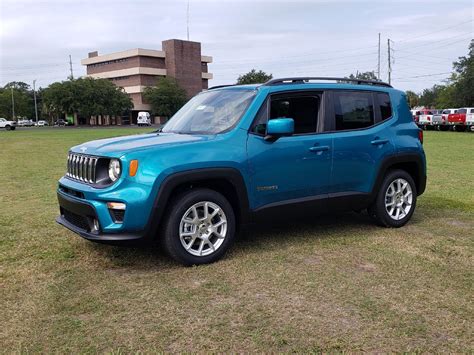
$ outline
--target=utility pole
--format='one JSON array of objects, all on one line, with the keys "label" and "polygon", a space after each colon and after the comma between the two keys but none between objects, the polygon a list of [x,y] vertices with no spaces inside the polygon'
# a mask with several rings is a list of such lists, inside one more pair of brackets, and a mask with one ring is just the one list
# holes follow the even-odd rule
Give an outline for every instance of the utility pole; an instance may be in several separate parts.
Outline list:
[{"label": "utility pole", "polygon": [[14,95],[13,84],[11,87],[11,93],[12,109],[12,117],[14,121],[15,119],[15,108]]},{"label": "utility pole", "polygon": [[37,79],[33,80],[33,86],[34,100],[35,110],[36,124],[38,124],[38,117],[37,104],[36,93],[35,84],[36,80]]},{"label": "utility pole", "polygon": [[187,5],[187,39],[189,42],[189,16],[190,4],[190,0],[188,0]]},{"label": "utility pole", "polygon": [[390,43],[390,39],[387,40],[388,48],[388,83],[391,84],[391,74],[392,70],[391,65],[391,54]]},{"label": "utility pole", "polygon": [[73,74],[72,60],[71,55],[69,55],[69,59],[70,71],[70,80],[73,80],[74,79]]},{"label": "utility pole", "polygon": [[377,71],[378,75],[377,76],[380,81],[380,62],[381,54],[380,56],[381,48],[381,35],[382,34],[378,33],[378,64]]}]

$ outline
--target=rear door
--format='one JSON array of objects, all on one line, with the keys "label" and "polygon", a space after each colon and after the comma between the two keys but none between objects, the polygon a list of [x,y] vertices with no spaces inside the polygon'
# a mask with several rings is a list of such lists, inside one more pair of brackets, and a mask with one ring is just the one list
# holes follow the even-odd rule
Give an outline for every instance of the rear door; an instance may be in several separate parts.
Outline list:
[{"label": "rear door", "polygon": [[395,119],[392,119],[392,107],[389,94],[382,92],[358,91],[345,91],[333,90],[331,98],[332,113],[328,115],[327,129],[328,133],[333,139],[333,160],[330,197],[352,196],[356,198],[363,197],[371,191],[376,178],[377,171],[383,159],[393,154],[395,150],[392,131],[389,127],[394,123]]}]

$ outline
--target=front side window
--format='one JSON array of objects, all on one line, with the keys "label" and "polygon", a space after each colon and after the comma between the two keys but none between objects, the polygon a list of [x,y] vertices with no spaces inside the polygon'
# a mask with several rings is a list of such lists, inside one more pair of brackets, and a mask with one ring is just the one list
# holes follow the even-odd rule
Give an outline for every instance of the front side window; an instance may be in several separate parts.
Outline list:
[{"label": "front side window", "polygon": [[279,94],[270,98],[268,102],[264,103],[257,114],[253,125],[251,131],[260,135],[265,135],[266,131],[266,127],[268,120],[280,118],[290,118],[294,120],[294,134],[309,134],[316,133],[318,120],[318,115],[320,103],[320,96],[316,94],[301,93],[303,94],[293,94],[285,95]]},{"label": "front side window", "polygon": [[298,97],[277,98],[271,100],[270,113],[270,119],[283,118],[292,118],[294,121],[294,134],[303,134],[316,133],[319,105],[319,98],[315,96],[304,96]]},{"label": "front side window", "polygon": [[369,127],[374,124],[374,107],[371,93],[363,92],[336,92],[334,95],[334,104],[336,127],[336,131],[359,129]]},{"label": "front side window", "polygon": [[183,134],[217,134],[225,131],[233,127],[241,118],[255,97],[256,92],[252,90],[233,90],[221,90],[204,92],[196,96],[186,103],[168,122],[163,129],[163,132]]}]

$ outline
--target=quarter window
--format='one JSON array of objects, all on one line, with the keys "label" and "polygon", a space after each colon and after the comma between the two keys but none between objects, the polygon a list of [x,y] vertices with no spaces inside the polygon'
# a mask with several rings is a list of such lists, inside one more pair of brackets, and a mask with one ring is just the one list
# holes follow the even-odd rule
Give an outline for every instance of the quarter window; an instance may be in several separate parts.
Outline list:
[{"label": "quarter window", "polygon": [[381,114],[381,120],[383,121],[392,117],[392,111],[390,98],[388,94],[386,93],[377,93],[377,98]]},{"label": "quarter window", "polygon": [[336,127],[336,131],[359,129],[369,127],[374,124],[374,107],[371,93],[363,92],[336,92],[334,96]]}]

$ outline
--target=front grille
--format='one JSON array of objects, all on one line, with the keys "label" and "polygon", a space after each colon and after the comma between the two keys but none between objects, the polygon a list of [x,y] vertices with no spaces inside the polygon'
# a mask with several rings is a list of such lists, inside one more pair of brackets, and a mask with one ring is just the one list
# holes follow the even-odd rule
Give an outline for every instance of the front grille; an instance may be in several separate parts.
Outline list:
[{"label": "front grille", "polygon": [[67,172],[66,174],[69,178],[84,182],[93,184],[96,183],[96,176],[98,157],[94,157],[81,154],[69,153],[67,163]]},{"label": "front grille", "polygon": [[65,209],[62,209],[62,214],[67,221],[77,227],[86,231],[90,231],[90,225],[86,217],[78,215],[72,212]]}]

